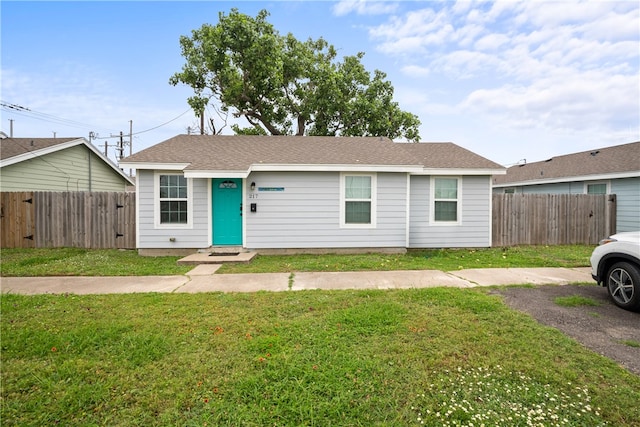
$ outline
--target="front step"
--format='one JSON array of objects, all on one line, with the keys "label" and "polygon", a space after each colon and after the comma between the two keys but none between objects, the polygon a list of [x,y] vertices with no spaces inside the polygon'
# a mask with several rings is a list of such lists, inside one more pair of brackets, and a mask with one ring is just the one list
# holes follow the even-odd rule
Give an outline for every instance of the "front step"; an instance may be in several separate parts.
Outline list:
[{"label": "front step", "polygon": [[178,260],[177,263],[181,265],[218,264],[227,263],[248,263],[258,254],[255,252],[248,252],[228,251],[226,250],[222,251],[217,248],[214,250],[190,255]]}]

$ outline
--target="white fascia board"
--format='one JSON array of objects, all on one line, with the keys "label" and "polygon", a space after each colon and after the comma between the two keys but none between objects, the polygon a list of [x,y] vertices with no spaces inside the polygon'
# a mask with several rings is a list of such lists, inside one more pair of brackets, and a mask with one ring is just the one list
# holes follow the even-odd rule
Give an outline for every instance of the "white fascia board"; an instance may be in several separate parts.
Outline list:
[{"label": "white fascia board", "polygon": [[70,141],[41,149],[32,151],[22,154],[0,161],[0,167],[3,167],[18,163],[26,160],[35,158],[69,148],[88,142],[83,138],[79,138]]},{"label": "white fascia board", "polygon": [[250,168],[250,172],[361,172],[365,173],[372,172],[390,172],[413,173],[418,172],[422,170],[422,166],[412,165],[361,165],[347,164],[343,165],[321,164],[253,164]]},{"label": "white fascia board", "polygon": [[250,172],[248,171],[228,171],[218,170],[214,171],[204,170],[185,170],[184,173],[185,178],[205,178],[209,179],[216,178],[247,178]]},{"label": "white fascia board", "polygon": [[120,167],[125,168],[129,168],[139,170],[183,170],[188,167],[190,163],[159,163],[137,162],[120,162]]},{"label": "white fascia board", "polygon": [[492,185],[495,188],[522,186],[529,186],[545,184],[563,183],[567,182],[586,181],[599,181],[612,179],[616,179],[640,177],[640,170],[638,171],[634,171],[614,173],[605,174],[589,175],[575,176],[556,178],[532,180],[497,184]]},{"label": "white fascia board", "polygon": [[413,173],[413,175],[506,175],[506,169],[464,169],[448,168],[428,169],[424,168],[418,173]]}]

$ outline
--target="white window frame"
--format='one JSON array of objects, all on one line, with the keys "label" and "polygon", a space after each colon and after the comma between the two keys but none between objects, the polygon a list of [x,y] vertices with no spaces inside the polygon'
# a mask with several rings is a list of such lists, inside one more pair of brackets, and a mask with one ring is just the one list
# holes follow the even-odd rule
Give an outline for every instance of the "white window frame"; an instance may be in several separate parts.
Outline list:
[{"label": "white window frame", "polygon": [[[184,174],[173,171],[156,171],[154,175],[154,227],[157,229],[191,229],[193,226],[193,180],[190,178],[186,178],[187,186],[187,224],[171,223],[161,223],[161,217],[160,202],[170,200],[172,199],[161,199],[160,196],[160,177],[170,175],[184,176]],[[183,199],[173,199],[182,201]]]},{"label": "white window frame", "polygon": [[[462,176],[443,176],[437,175],[430,177],[430,192],[429,215],[429,224],[435,226],[441,226],[462,225]],[[457,179],[457,197],[455,200],[457,204],[456,207],[457,208],[456,215],[457,221],[435,221],[435,206],[437,201],[454,201],[454,199],[435,199],[435,185],[436,179]]]},{"label": "white window frame", "polygon": [[[340,228],[375,228],[377,225],[377,173],[354,173],[342,172],[340,176]],[[371,195],[370,199],[349,199],[349,201],[369,201],[371,204],[371,214],[370,223],[365,224],[353,223],[346,223],[346,203],[347,201],[345,191],[346,193],[346,177],[350,177],[353,176],[363,176],[370,177],[371,181]]]},{"label": "white window frame", "polygon": [[589,193],[588,192],[588,187],[591,185],[600,185],[604,184],[606,187],[606,193],[604,194],[610,194],[610,181],[585,181],[584,184],[584,194],[591,194]]}]

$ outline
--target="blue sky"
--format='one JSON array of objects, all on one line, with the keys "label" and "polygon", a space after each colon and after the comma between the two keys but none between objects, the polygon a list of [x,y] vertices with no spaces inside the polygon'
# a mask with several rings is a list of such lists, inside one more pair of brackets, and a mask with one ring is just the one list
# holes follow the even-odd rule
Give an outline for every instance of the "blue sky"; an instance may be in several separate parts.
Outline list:
[{"label": "blue sky", "polygon": [[[1,1],[1,102],[28,108],[28,112],[2,107],[0,127],[7,135],[11,118],[15,137],[88,136],[91,130],[102,138],[129,131],[129,120],[133,121],[133,147],[134,153],[199,124],[185,101],[192,93],[186,86],[169,86],[168,79],[183,66],[178,39],[205,23],[216,25],[219,12],[228,13],[232,7],[254,17],[261,8],[270,11],[269,20],[281,35],[291,32],[300,40],[323,37],[338,49],[339,57],[364,52],[363,64],[371,73],[375,68],[385,72],[395,89],[395,99],[402,109],[418,115],[422,142],[451,141],[506,166],[525,160],[532,162],[559,155],[640,140],[640,7],[637,1],[542,2],[410,1],[178,1],[41,2]],[[99,146],[116,139],[99,139],[94,142]]]}]

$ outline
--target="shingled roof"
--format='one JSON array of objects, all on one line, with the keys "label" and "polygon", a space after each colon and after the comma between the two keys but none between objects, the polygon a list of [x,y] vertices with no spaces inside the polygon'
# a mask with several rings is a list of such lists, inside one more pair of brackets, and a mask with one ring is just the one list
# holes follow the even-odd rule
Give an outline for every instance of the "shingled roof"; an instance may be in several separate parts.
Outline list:
[{"label": "shingled roof", "polygon": [[0,160],[6,160],[24,154],[31,153],[50,148],[73,141],[81,139],[77,137],[65,137],[63,138],[6,138],[0,139]]},{"label": "shingled roof", "polygon": [[608,175],[619,174],[634,176],[640,176],[640,141],[626,144],[590,150],[551,158],[547,160],[513,166],[507,169],[506,175],[493,177],[494,186],[501,187],[519,184],[534,184],[552,180],[557,181],[567,181],[576,178],[581,179],[591,177],[597,178]]},{"label": "shingled roof", "polygon": [[504,173],[504,168],[500,165],[452,143],[395,143],[388,138],[376,137],[255,136],[179,135],[125,158],[121,162],[121,166],[148,169],[160,164],[183,164],[185,172],[192,171],[228,171],[247,172],[258,165],[289,166],[354,166],[403,167],[421,169],[464,169],[487,170],[487,173]]}]

